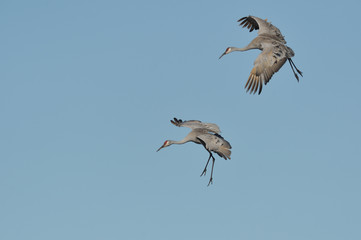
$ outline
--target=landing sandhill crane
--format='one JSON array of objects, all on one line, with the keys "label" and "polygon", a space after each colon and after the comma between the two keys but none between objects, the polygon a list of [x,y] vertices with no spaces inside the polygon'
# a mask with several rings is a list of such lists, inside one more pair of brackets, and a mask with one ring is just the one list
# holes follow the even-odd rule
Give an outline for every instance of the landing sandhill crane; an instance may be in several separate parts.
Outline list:
[{"label": "landing sandhill crane", "polygon": [[244,17],[237,21],[240,22],[240,26],[247,27],[249,31],[258,30],[258,36],[254,39],[244,48],[228,47],[224,53],[219,58],[234,51],[246,51],[252,49],[260,49],[262,52],[257,58],[254,63],[254,67],[251,72],[245,87],[249,92],[255,94],[258,89],[258,94],[260,94],[262,90],[262,85],[268,83],[274,73],[276,73],[284,64],[288,59],[292,70],[298,82],[299,78],[293,67],[297,70],[297,71],[302,77],[302,72],[296,67],[291,58],[295,55],[293,50],[287,46],[284,37],[278,28],[274,26],[265,19],[265,20],[252,16]]},{"label": "landing sandhill crane", "polygon": [[193,130],[183,139],[179,141],[167,140],[164,143],[157,151],[157,152],[161,149],[169,146],[173,144],[183,144],[189,142],[193,142],[197,144],[202,144],[207,151],[210,155],[203,171],[200,176],[206,175],[207,167],[210,160],[212,157],[212,165],[211,174],[208,186],[213,182],[213,171],[215,160],[212,153],[213,152],[217,153],[221,157],[225,159],[225,160],[230,159],[231,151],[230,152],[231,146],[220,134],[219,136],[220,131],[219,127],[215,124],[211,123],[204,123],[200,121],[196,120],[183,121],[180,119],[174,118],[174,120],[170,120],[173,125],[180,127],[187,127]]}]

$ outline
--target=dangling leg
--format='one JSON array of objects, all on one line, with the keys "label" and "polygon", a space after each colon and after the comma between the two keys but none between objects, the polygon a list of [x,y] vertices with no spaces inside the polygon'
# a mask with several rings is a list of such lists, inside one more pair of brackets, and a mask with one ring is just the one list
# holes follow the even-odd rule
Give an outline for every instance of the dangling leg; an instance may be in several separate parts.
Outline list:
[{"label": "dangling leg", "polygon": [[201,175],[199,176],[202,176],[206,174],[207,168],[208,165],[211,158],[212,158],[212,165],[211,174],[209,182],[207,186],[209,186],[212,182],[213,184],[213,177],[212,179],[213,173],[213,171],[215,159],[212,154],[210,150],[208,150],[204,141],[198,138],[201,143],[204,147],[209,153],[210,155],[208,159],[205,167]]},{"label": "dangling leg", "polygon": [[293,65],[292,67],[292,62],[290,61],[293,61],[289,58],[288,58],[291,68],[298,82],[299,82],[299,78],[295,71],[294,70]]},{"label": "dangling leg", "polygon": [[212,155],[210,152],[210,155],[204,169],[200,176],[206,175],[207,167],[209,162]]},{"label": "dangling leg", "polygon": [[297,68],[292,59],[290,59],[290,60],[292,64],[300,75],[303,77],[302,72]]},{"label": "dangling leg", "polygon": [[214,167],[215,159],[212,154],[212,165],[211,174],[209,182],[207,186],[210,186],[208,185],[213,184],[213,176],[212,178],[213,174],[213,171]]}]

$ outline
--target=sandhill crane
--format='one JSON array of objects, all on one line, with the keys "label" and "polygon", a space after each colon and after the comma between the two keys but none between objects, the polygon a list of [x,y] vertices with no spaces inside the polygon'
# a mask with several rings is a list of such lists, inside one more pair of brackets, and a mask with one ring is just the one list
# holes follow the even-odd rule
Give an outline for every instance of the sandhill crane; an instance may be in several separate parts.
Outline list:
[{"label": "sandhill crane", "polygon": [[243,17],[237,21],[240,22],[240,26],[247,27],[249,31],[258,30],[258,36],[254,39],[245,48],[228,47],[224,53],[219,58],[234,51],[246,51],[252,49],[260,49],[262,52],[257,58],[254,63],[254,67],[251,72],[245,87],[249,92],[255,94],[258,89],[258,94],[260,94],[262,90],[262,84],[266,85],[271,78],[273,74],[277,72],[284,64],[288,59],[292,70],[298,82],[299,78],[293,67],[297,70],[297,71],[302,77],[302,72],[297,68],[291,58],[295,55],[293,50],[287,46],[284,37],[278,28],[274,26],[265,19],[265,20],[252,16],[247,17]]},{"label": "sandhill crane", "polygon": [[173,125],[180,127],[187,127],[193,130],[183,139],[179,141],[167,140],[164,143],[157,151],[157,152],[161,149],[169,146],[173,144],[183,144],[189,142],[193,142],[197,144],[202,144],[207,151],[210,155],[203,171],[200,176],[202,176],[206,174],[208,163],[212,157],[212,165],[211,174],[208,186],[213,182],[213,171],[215,160],[212,153],[213,152],[217,153],[221,157],[225,159],[230,159],[231,151],[230,152],[231,146],[220,134],[220,129],[216,124],[210,123],[204,123],[200,121],[196,120],[183,121],[180,119],[174,118],[174,120],[170,120]]}]

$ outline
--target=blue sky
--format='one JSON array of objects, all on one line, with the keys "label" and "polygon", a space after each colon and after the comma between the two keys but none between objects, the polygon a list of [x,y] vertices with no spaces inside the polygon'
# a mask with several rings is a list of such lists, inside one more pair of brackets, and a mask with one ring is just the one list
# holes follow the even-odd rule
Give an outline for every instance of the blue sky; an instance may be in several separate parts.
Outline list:
[{"label": "blue sky", "polygon": [[[262,1],[245,1],[1,1],[0,6],[1,43],[0,120],[0,193],[0,238],[9,240],[88,239],[252,239],[296,239],[361,239],[361,148],[360,144],[361,126],[360,68],[361,34],[358,30],[360,2],[354,1]],[[259,51],[237,52],[218,59],[227,46],[244,47],[257,35],[239,27],[236,21],[247,14],[266,18],[279,28],[296,54],[293,60],[305,76],[297,83],[288,64],[275,74],[260,96],[247,94],[243,88]],[[179,140],[190,130],[175,127],[168,121],[174,117],[216,123],[220,126],[223,135],[232,145],[232,160],[216,159],[213,186],[207,187],[208,177],[199,177],[209,154],[199,145],[190,143],[156,151],[166,139]]]}]

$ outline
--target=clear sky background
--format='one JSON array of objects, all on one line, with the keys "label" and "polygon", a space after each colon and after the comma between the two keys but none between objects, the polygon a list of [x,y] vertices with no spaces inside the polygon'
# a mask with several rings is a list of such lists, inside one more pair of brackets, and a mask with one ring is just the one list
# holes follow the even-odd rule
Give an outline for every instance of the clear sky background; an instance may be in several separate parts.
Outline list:
[{"label": "clear sky background", "polygon": [[[312,240],[361,239],[361,84],[360,73],[361,37],[359,12],[361,8],[359,1],[171,1],[1,1],[0,6],[1,51],[0,90],[0,240],[128,239],[180,240],[185,239]],[[218,59],[228,46],[244,47],[258,34],[239,27],[236,20],[249,15],[266,18],[281,30],[291,48],[295,51],[294,63],[305,73],[298,84],[288,64],[275,74],[260,96],[247,94],[243,88],[259,51],[237,52]],[[209,176],[199,177],[209,155],[201,146],[191,143],[173,146],[156,152],[166,139],[181,140],[190,130],[175,127],[168,121],[174,117],[187,120],[194,119],[219,124],[224,137],[232,144],[232,159],[227,161],[216,157],[213,186],[207,187]]]}]

